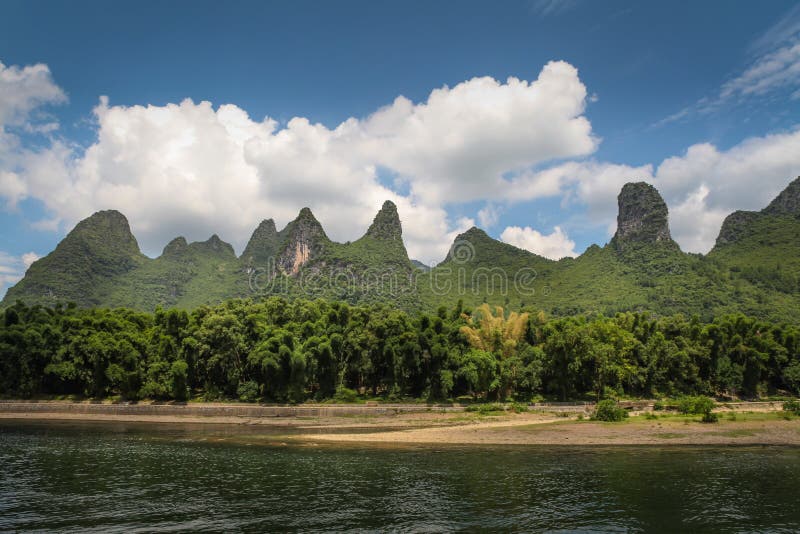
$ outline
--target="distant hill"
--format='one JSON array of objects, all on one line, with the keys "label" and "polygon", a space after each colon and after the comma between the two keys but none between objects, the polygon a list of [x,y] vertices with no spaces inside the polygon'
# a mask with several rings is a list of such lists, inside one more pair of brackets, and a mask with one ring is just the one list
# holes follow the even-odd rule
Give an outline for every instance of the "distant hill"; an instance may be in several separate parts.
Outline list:
[{"label": "distant hill", "polygon": [[18,300],[43,304],[72,300],[80,306],[123,306],[150,311],[157,306],[191,308],[232,298],[278,294],[337,299],[352,302],[383,302],[406,310],[429,309],[462,301],[469,307],[485,302],[544,311],[557,315],[645,310],[661,314],[683,313],[706,318],[723,313],[741,312],[774,320],[797,322],[800,309],[800,177],[761,212],[735,212],[726,219],[713,250],[708,255],[686,254],[670,236],[668,208],[655,187],[642,182],[626,184],[620,193],[616,235],[603,247],[592,245],[579,257],[553,261],[491,238],[477,227],[457,236],[446,258],[434,269],[409,259],[402,240],[402,229],[395,204],[386,201],[363,237],[349,244],[331,241],[308,207],[283,229],[278,231],[272,218],[264,220],[254,231],[241,256],[237,258],[232,247],[215,236],[202,243],[189,243],[180,236],[169,243],[159,258],[150,259],[142,254],[123,214],[103,210],[80,222],[50,254],[34,263],[19,284],[8,290],[3,306]]}]

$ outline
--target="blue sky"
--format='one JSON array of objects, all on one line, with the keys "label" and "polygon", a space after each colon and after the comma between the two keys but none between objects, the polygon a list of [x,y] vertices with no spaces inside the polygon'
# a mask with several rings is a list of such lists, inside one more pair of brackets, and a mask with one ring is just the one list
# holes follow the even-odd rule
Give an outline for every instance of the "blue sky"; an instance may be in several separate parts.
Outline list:
[{"label": "blue sky", "polygon": [[[426,261],[437,261],[454,235],[472,223],[486,227],[491,235],[551,257],[579,254],[591,243],[605,243],[613,231],[616,193],[626,180],[649,180],[662,190],[673,214],[673,232],[684,250],[705,251],[710,247],[724,215],[735,209],[758,209],[800,172],[797,126],[800,121],[800,13],[795,2],[591,2],[587,1],[455,2],[48,2],[5,0],[0,13],[0,113],[0,173],[7,173],[0,181],[0,281],[11,284],[33,257],[48,253],[76,221],[105,206],[126,212],[145,252],[153,256],[177,233],[202,240],[215,231],[241,251],[251,229],[264,217],[284,225],[301,206],[309,204],[335,239],[350,239],[362,232],[387,190],[397,196],[410,252]],[[571,95],[563,110],[529,86],[510,91],[509,77]],[[403,116],[389,125],[368,118],[388,105],[387,117]],[[343,134],[336,128],[352,116],[359,123]],[[307,118],[309,127],[289,125],[294,117]],[[430,92],[446,87],[446,94],[434,103]],[[23,70],[34,65],[46,65],[44,74]],[[164,161],[152,162],[167,145]],[[392,105],[400,94],[411,102]]]}]

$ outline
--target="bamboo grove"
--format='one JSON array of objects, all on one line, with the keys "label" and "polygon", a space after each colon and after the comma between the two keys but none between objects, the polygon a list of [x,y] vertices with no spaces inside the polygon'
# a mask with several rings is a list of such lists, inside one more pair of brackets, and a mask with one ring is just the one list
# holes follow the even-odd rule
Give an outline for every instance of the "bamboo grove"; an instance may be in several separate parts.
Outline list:
[{"label": "bamboo grove", "polygon": [[275,297],[259,301],[237,300],[189,311],[159,309],[152,314],[123,309],[81,309],[69,304],[48,308],[17,303],[0,314],[0,396],[15,398],[72,396],[94,398],[185,400],[233,399],[268,402],[347,401],[363,398],[443,400],[450,399],[530,400],[543,398],[562,400],[629,396],[653,398],[691,394],[752,398],[767,395],[800,393],[800,339],[797,326],[773,324],[740,315],[721,317],[710,323],[680,315],[657,317],[642,313],[554,318],[527,311],[512,312],[484,305],[472,310],[459,305],[430,314],[411,315],[382,305],[357,306],[327,301],[287,300]]}]

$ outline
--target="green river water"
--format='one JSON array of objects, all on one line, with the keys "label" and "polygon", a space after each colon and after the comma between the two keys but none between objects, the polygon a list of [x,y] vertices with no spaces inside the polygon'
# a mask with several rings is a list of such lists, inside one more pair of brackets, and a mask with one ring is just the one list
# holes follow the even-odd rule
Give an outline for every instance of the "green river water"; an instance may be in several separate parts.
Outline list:
[{"label": "green river water", "polygon": [[257,531],[391,531],[414,532],[484,531],[632,532],[800,532],[800,449],[775,447],[595,447],[381,447],[290,444],[281,436],[264,430],[235,427],[116,424],[30,423],[0,421],[0,531]]}]

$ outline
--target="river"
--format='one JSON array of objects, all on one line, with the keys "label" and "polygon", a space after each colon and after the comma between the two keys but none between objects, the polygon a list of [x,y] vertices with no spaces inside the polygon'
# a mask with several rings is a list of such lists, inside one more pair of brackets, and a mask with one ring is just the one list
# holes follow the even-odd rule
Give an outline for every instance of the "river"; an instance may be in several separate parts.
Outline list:
[{"label": "river", "polygon": [[680,532],[797,532],[800,528],[800,449],[784,447],[427,447],[379,447],[297,444],[280,435],[237,427],[123,424],[1,422],[0,427],[0,531],[307,531],[386,530],[412,532],[455,531]]}]

